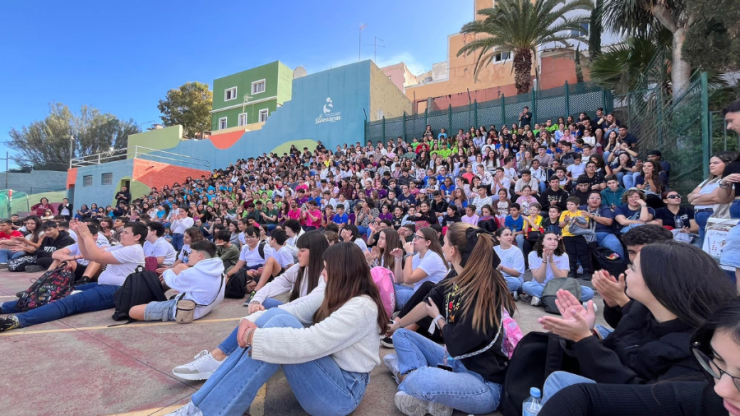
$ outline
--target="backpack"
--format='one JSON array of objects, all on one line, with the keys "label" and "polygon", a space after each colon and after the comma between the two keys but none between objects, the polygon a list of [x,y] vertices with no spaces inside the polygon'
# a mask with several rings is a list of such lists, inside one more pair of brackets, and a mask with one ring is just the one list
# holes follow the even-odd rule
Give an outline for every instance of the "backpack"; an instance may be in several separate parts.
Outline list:
[{"label": "backpack", "polygon": [[112,318],[117,321],[124,320],[135,321],[128,316],[129,311],[133,306],[145,304],[152,302],[162,302],[167,300],[157,273],[146,270],[141,266],[138,266],[134,273],[130,274],[125,280],[122,286],[115,292],[114,297],[115,310]]},{"label": "backpack", "polygon": [[73,291],[75,277],[74,273],[66,269],[66,262],[62,262],[56,269],[46,272],[39,278],[25,291],[17,302],[16,310],[23,312],[48,304],[65,297]]},{"label": "backpack", "polygon": [[394,274],[388,269],[380,266],[371,268],[371,275],[380,292],[380,297],[388,317],[391,317],[395,309],[396,304],[394,280]]},{"label": "backpack", "polygon": [[504,416],[522,416],[522,404],[530,395],[530,387],[536,387],[542,391],[546,378],[555,371],[568,371],[578,375],[579,369],[577,360],[569,356],[563,347],[565,342],[562,338],[550,333],[530,332],[519,341],[508,364],[503,386],[499,410]]},{"label": "backpack", "polygon": [[618,278],[619,275],[625,272],[627,266],[622,258],[615,252],[607,248],[598,246],[596,247],[591,247],[591,251],[593,258],[593,262],[595,270],[605,270],[611,275]]},{"label": "backpack", "polygon": [[502,326],[504,333],[504,339],[502,345],[503,352],[511,359],[516,347],[523,337],[523,333],[517,322],[513,319],[505,308],[502,308],[502,318],[503,322]]},{"label": "backpack", "polygon": [[558,290],[562,289],[567,291],[574,295],[579,300],[581,296],[581,287],[578,281],[573,278],[566,277],[564,278],[554,278],[547,282],[543,290],[541,300],[544,306],[545,312],[553,314],[560,314],[555,302],[556,298],[556,294]]},{"label": "backpack", "polygon": [[227,282],[225,286],[225,298],[232,298],[241,299],[245,297],[246,293],[246,287],[248,279],[246,274],[246,270],[242,269],[237,272],[230,277]]},{"label": "backpack", "polygon": [[150,257],[145,257],[145,270],[155,272],[156,270],[159,266],[157,260],[157,258],[152,256],[148,256]]}]

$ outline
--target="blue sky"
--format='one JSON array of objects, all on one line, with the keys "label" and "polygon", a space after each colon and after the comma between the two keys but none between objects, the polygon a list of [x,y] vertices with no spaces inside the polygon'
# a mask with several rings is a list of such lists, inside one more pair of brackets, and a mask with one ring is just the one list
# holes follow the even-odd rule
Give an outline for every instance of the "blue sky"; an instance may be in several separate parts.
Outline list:
[{"label": "blue sky", "polygon": [[145,126],[159,120],[158,102],[168,90],[190,81],[205,82],[212,86],[213,79],[279,59],[292,68],[302,64],[311,73],[357,61],[358,51],[358,30],[360,23],[368,24],[363,33],[362,59],[373,58],[373,36],[385,40],[385,48],[378,48],[378,65],[382,66],[404,61],[415,72],[432,69],[430,64],[446,60],[448,35],[459,31],[463,24],[473,19],[473,0],[337,1],[250,1],[224,0],[215,2],[138,0],[129,2],[81,1],[66,2],[5,0],[0,3],[0,53],[4,63],[0,68],[0,155],[7,151],[8,132],[45,117],[50,102],[63,102],[76,112],[84,103],[124,119],[131,118]]}]

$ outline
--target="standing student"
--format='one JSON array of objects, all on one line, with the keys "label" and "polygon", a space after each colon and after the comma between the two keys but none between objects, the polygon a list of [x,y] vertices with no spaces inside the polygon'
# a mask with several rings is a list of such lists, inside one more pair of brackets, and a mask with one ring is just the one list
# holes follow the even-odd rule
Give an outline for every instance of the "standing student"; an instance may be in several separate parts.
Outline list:
[{"label": "standing student", "polygon": [[500,244],[493,247],[500,260],[500,264],[497,268],[501,273],[506,281],[509,292],[514,294],[514,298],[517,298],[516,292],[521,289],[523,282],[523,277],[525,270],[525,260],[522,252],[517,246],[513,245],[514,241],[514,233],[508,228],[503,227],[496,231],[496,235]]},{"label": "standing student", "polygon": [[[89,312],[114,308],[114,294],[123,283],[128,275],[134,272],[137,266],[144,266],[144,255],[142,245],[147,234],[146,226],[140,223],[127,223],[121,233],[121,245],[104,249],[98,247],[86,224],[74,220],[70,225],[71,229],[77,233],[81,258],[107,266],[98,278],[98,282],[81,285],[76,287],[80,292],[24,313],[17,313],[0,319],[0,332],[22,327],[26,327],[55,320],[78,313]],[[3,303],[1,313],[16,313],[16,301]]]},{"label": "standing student", "polygon": [[[429,281],[436,283],[443,279],[447,273],[448,267],[443,255],[436,232],[431,227],[425,227],[415,231],[413,241],[409,243],[405,243],[402,250],[398,248],[391,252],[396,261],[394,273],[396,293],[396,308],[401,310],[411,296],[424,282]],[[402,255],[405,250],[406,255],[405,260]]]},{"label": "standing student", "polygon": [[[450,415],[454,409],[467,413],[480,414],[494,412],[498,407],[508,359],[502,348],[503,339],[502,320],[503,309],[515,311],[514,301],[508,293],[506,281],[498,270],[499,258],[491,248],[495,240],[491,234],[469,224],[455,223],[444,238],[444,255],[458,275],[441,282],[430,292],[426,302],[422,302],[404,317],[393,322],[389,329],[393,336],[396,353],[385,355],[384,362],[399,384],[394,400],[398,410],[407,415]],[[436,331],[441,331],[445,346],[441,346],[417,333],[402,328],[426,316],[432,316]]]},{"label": "standing student", "polygon": [[187,210],[183,209],[179,209],[172,217],[170,224],[170,227],[172,235],[172,246],[178,251],[182,249],[184,242],[184,236],[185,230],[193,226],[194,220],[188,216]]},{"label": "standing student", "polygon": [[[584,236],[574,234],[573,227],[589,228],[590,224],[590,219],[584,211],[579,210],[580,198],[573,196],[566,199],[567,210],[562,213],[559,220],[559,225],[562,229],[561,234],[568,256],[570,264],[570,273],[568,277],[577,277],[577,262],[580,261],[583,271],[583,278],[586,280],[591,280],[593,270],[590,250],[587,242]],[[579,219],[583,220],[583,224],[579,224]]]},{"label": "standing student", "polygon": [[388,318],[383,307],[377,287],[372,280],[369,268],[360,249],[355,244],[341,243],[329,248],[324,254],[326,288],[325,293],[265,311],[260,311],[250,315],[239,323],[237,340],[241,349],[230,356],[226,361],[192,397],[188,404],[170,415],[240,415],[249,408],[258,391],[281,366],[294,395],[308,414],[346,415],[357,408],[369,381],[369,373],[378,365],[379,333],[384,331]]}]

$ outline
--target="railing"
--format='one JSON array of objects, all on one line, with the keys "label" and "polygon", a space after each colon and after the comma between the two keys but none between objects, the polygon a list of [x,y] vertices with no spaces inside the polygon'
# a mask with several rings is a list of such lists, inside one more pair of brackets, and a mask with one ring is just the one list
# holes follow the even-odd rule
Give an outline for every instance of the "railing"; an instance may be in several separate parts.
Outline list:
[{"label": "railing", "polygon": [[125,149],[116,149],[111,151],[99,153],[78,158],[72,159],[71,163],[71,167],[80,167],[89,166],[132,158],[149,159],[147,160],[162,161],[165,163],[175,162],[187,164],[211,170],[211,166],[208,160],[196,158],[181,154],[139,146],[134,146],[133,148]]}]

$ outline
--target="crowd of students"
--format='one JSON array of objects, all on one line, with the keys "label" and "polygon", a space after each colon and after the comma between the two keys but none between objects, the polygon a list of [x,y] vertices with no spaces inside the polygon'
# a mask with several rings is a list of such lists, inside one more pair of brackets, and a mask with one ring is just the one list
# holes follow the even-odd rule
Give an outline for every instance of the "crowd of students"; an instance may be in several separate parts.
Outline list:
[{"label": "crowd of students", "polygon": [[[190,178],[134,199],[124,187],[116,196],[116,209],[82,208],[75,213],[67,200],[53,221],[34,216],[0,222],[0,263],[15,272],[22,257],[25,271],[57,268],[63,261],[81,283],[68,297],[30,311],[17,310],[15,301],[1,305],[0,332],[25,327],[77,313],[113,308],[115,292],[146,258],[155,259],[163,286],[181,293],[171,300],[133,306],[128,314],[135,320],[175,320],[179,300],[192,300],[196,306],[194,320],[205,316],[223,300],[225,284],[239,272],[247,277],[247,316],[215,349],[198,353],[193,361],[172,369],[177,378],[208,381],[176,415],[240,414],[248,408],[258,390],[281,365],[297,401],[310,414],[348,414],[361,402],[381,345],[396,349],[383,360],[399,386],[394,403],[406,415],[450,415],[454,409],[469,413],[488,413],[499,408],[509,357],[504,350],[504,315],[514,315],[518,299],[540,306],[545,287],[550,280],[575,276],[591,282],[605,302],[604,316],[612,329],[595,325],[594,289],[582,284],[579,299],[562,289],[556,296],[561,317],[541,317],[542,328],[563,338],[563,347],[577,357],[579,372],[554,372],[544,384],[545,414],[566,396],[575,397],[567,409],[612,407],[611,393],[643,397],[642,407],[656,405],[638,386],[701,376],[705,371],[724,384],[723,373],[740,374],[740,367],[725,367],[736,358],[726,345],[718,350],[714,340],[733,328],[721,314],[737,314],[736,289],[716,261],[699,249],[707,221],[698,216],[711,210],[682,205],[681,195],[670,187],[670,165],[657,150],[639,149],[639,142],[615,116],[603,112],[534,124],[526,107],[517,125],[472,128],[453,135],[427,127],[421,138],[325,148],[319,141],[315,150],[291,148],[283,157],[273,154],[244,159],[197,179]],[[711,160],[711,177],[689,195],[689,202],[718,211],[723,203],[732,218],[739,217],[734,191],[740,181],[740,159],[719,154]],[[664,393],[706,398],[700,406],[716,410],[717,400],[702,381],[665,389]],[[609,258],[631,264],[625,275],[611,276],[591,261],[597,246],[607,250]],[[374,266],[393,273],[393,313],[370,272]],[[725,110],[729,128],[740,130],[740,102]],[[725,407],[740,415],[740,393],[727,391]],[[731,246],[722,265],[740,267]],[[35,209],[46,211],[47,200]]]}]

